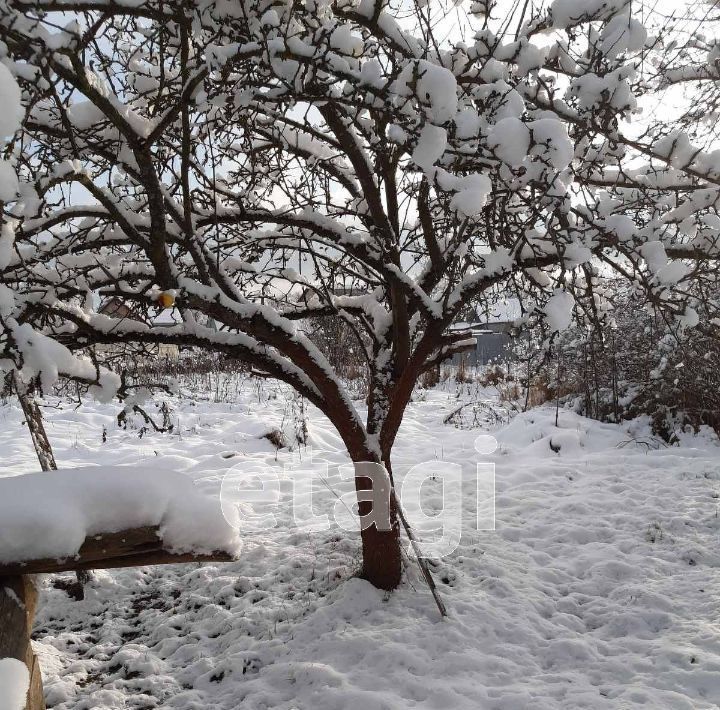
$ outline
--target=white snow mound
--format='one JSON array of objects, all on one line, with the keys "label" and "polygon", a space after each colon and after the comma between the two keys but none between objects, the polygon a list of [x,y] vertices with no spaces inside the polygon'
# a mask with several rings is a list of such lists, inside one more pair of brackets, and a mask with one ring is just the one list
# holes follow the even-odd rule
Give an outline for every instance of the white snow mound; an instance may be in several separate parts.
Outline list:
[{"label": "white snow mound", "polygon": [[13,658],[2,658],[0,661],[0,710],[24,710],[26,698],[30,680],[28,670],[25,664],[20,661]]}]

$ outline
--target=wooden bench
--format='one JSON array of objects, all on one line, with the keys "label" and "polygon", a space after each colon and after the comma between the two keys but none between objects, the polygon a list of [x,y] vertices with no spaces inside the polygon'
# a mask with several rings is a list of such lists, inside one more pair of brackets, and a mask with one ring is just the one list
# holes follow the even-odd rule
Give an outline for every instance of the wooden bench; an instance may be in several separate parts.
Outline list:
[{"label": "wooden bench", "polygon": [[[168,522],[142,525],[121,530],[102,532],[102,513],[92,515],[93,533],[86,536],[79,548],[64,556],[33,555],[20,559],[14,553],[22,544],[23,534],[35,524],[34,507],[22,491],[35,492],[45,479],[55,496],[64,490],[63,482],[69,483],[69,495],[72,503],[73,488],[87,494],[79,484],[98,477],[98,495],[103,489],[103,472],[111,471],[112,483],[117,484],[125,474],[135,486],[145,475],[150,481],[160,475],[160,485],[156,479],[148,488],[115,501],[110,497],[108,518],[116,524],[119,506],[133,507],[133,494],[156,517],[161,513],[173,519],[176,536],[182,512],[194,510],[187,496],[197,497],[199,516],[215,507],[220,517],[220,504],[199,493],[185,477],[175,474],[180,508],[173,513],[173,496],[162,493],[168,485],[167,474],[149,470],[98,467],[79,471],[30,474],[26,476],[0,478],[0,658],[14,658],[26,664],[31,675],[25,710],[45,710],[39,662],[31,647],[31,635],[38,597],[33,574],[194,562],[228,562],[237,559],[237,549],[227,540],[226,548],[206,551],[212,536],[206,536],[198,546],[206,550],[195,552],[174,548],[162,537],[170,535]],[[232,531],[228,523],[214,519],[209,522],[220,534],[217,540],[225,540],[222,530],[223,523]],[[146,496],[162,497],[155,511]],[[36,551],[45,548],[35,537],[29,547]],[[47,550],[57,550],[57,542],[48,539]],[[11,538],[17,529],[18,540],[13,544]],[[43,521],[40,515],[36,524],[42,529]],[[183,545],[187,547],[187,539],[183,535]],[[135,509],[127,514],[137,516]]]}]

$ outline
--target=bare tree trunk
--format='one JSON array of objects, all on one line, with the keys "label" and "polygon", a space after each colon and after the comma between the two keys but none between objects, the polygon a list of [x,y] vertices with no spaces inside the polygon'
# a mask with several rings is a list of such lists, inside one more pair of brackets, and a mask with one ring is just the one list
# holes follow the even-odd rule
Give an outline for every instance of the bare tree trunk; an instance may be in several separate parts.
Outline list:
[{"label": "bare tree trunk", "polygon": [[56,470],[57,467],[51,447],[45,430],[41,411],[34,398],[29,395],[26,388],[20,380],[19,376],[14,371],[13,376],[13,383],[20,402],[36,453],[42,470],[45,471]]},{"label": "bare tree trunk", "polygon": [[620,422],[619,409],[618,372],[617,371],[617,352],[614,331],[612,335],[611,345],[612,349],[612,361],[611,365],[612,369],[612,390],[613,398],[614,422],[616,423]]},{"label": "bare tree trunk", "polygon": [[26,664],[30,674],[30,683],[26,703],[26,710],[45,710],[41,674],[38,660],[32,649],[31,634],[37,601],[37,592],[29,574],[0,579],[0,658],[14,658]]},{"label": "bare tree trunk", "polygon": [[[399,523],[397,509],[394,496],[390,497],[390,530],[380,530],[374,523],[361,530],[362,549],[363,561],[361,576],[376,587],[385,590],[393,590],[400,584],[402,573],[402,566]],[[372,490],[372,480],[368,477],[356,475],[355,482],[357,492]],[[367,501],[359,501],[358,512],[360,516],[368,515],[372,510],[372,503]]]},{"label": "bare tree trunk", "polygon": [[399,531],[399,526],[396,519],[392,529],[388,531],[380,531],[373,526],[361,532],[363,555],[363,563],[361,576],[379,589],[393,590],[400,584],[402,572]]}]

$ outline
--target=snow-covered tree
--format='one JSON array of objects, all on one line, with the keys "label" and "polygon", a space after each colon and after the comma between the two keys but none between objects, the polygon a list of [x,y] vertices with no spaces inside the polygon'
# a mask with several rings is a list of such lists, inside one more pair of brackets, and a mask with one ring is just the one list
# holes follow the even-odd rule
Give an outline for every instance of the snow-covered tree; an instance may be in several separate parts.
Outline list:
[{"label": "snow-covered tree", "polygon": [[[551,331],[568,327],[574,310],[596,315],[608,307],[603,278],[611,271],[645,289],[655,303],[690,325],[698,318],[686,285],[705,279],[714,287],[712,260],[718,253],[720,157],[692,144],[691,135],[658,121],[631,122],[640,109],[659,97],[678,61],[666,62],[673,23],[651,38],[628,0],[556,0],[536,13],[475,1],[464,15],[434,3],[383,3],[378,0],[226,1],[0,0],[0,61],[23,89],[24,118],[6,155],[20,182],[2,179],[3,225],[0,240],[0,341],[6,366],[50,384],[59,374],[97,383],[110,396],[118,380],[87,357],[95,343],[172,343],[226,352],[289,384],[327,415],[337,429],[353,461],[381,462],[391,471],[391,451],[415,384],[422,373],[467,345],[466,336],[447,329],[469,303],[510,295],[520,298],[527,318],[542,315]],[[343,318],[365,363],[370,384],[366,417],[361,417],[329,362],[302,329],[307,318]],[[382,588],[396,587],[402,570],[395,505],[391,530],[362,530],[364,576]],[[179,313],[177,326],[161,328],[97,313],[100,298],[114,297],[143,311],[173,304]],[[716,71],[713,49],[707,53],[708,70]]]}]

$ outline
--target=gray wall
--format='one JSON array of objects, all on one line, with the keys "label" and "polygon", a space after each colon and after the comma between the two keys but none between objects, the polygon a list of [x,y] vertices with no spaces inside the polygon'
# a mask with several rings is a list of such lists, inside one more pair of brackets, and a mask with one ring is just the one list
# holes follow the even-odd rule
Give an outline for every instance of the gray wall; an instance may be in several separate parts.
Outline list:
[{"label": "gray wall", "polygon": [[453,363],[457,365],[464,359],[466,365],[474,366],[485,365],[504,359],[508,356],[509,352],[510,337],[509,332],[513,325],[507,321],[502,323],[474,324],[470,328],[475,331],[476,346],[474,351],[467,351],[454,356]]}]

